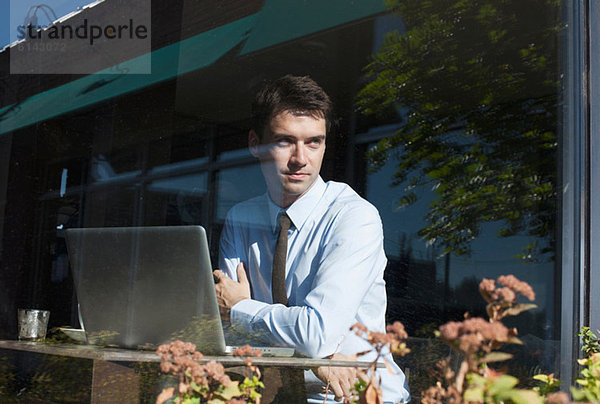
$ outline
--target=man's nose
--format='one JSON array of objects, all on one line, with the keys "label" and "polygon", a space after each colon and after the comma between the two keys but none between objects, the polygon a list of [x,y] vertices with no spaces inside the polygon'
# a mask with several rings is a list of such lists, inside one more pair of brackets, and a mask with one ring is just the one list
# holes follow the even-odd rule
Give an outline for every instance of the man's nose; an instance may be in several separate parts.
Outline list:
[{"label": "man's nose", "polygon": [[306,165],[306,157],[304,147],[304,143],[300,142],[295,145],[291,158],[291,162],[296,165],[302,166]]}]

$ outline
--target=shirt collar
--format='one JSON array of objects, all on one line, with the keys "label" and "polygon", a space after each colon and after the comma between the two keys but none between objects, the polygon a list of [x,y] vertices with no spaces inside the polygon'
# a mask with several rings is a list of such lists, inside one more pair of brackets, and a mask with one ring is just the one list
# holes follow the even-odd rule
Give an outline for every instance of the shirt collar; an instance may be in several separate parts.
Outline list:
[{"label": "shirt collar", "polygon": [[273,233],[276,233],[278,226],[277,220],[280,212],[285,211],[290,218],[292,223],[296,229],[300,229],[303,225],[316,204],[317,204],[324,192],[326,185],[322,178],[318,176],[314,183],[307,192],[286,209],[283,209],[273,202],[267,190],[267,196],[270,222]]}]

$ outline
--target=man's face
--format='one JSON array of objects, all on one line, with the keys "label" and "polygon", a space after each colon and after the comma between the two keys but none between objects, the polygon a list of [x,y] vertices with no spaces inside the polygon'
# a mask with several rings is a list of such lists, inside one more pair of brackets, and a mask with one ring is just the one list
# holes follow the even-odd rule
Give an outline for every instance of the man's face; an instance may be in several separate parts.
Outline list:
[{"label": "man's face", "polygon": [[280,206],[286,208],[308,191],[318,177],[325,152],[326,122],[324,118],[316,118],[309,115],[300,115],[285,111],[273,117],[263,133],[262,142],[254,131],[250,131],[249,138],[249,145],[251,153],[260,160],[262,169],[271,198]]}]

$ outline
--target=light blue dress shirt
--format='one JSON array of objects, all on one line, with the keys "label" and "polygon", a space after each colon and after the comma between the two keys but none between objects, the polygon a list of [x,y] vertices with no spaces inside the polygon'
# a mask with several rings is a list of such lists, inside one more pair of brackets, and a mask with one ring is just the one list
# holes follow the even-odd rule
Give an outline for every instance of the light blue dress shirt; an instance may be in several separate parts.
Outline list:
[{"label": "light blue dress shirt", "polygon": [[[336,353],[348,355],[369,350],[370,346],[348,329],[358,321],[373,331],[385,332],[386,293],[383,275],[387,261],[383,248],[383,234],[381,220],[375,207],[363,199],[346,184],[331,181],[326,183],[319,177],[315,183],[304,195],[285,210],[292,222],[288,235],[288,252],[286,264],[286,285],[289,307],[279,304],[272,304],[271,284],[272,260],[278,232],[277,216],[282,210],[266,194],[238,204],[229,211],[221,236],[219,267],[232,279],[237,280],[236,268],[239,262],[244,262],[251,285],[252,298],[238,302],[231,310],[231,322],[242,325],[248,333],[266,335],[269,342],[275,345],[291,346],[299,353],[311,357],[321,358]],[[384,401],[398,402],[410,400],[404,375],[388,355],[396,374],[380,368]],[[307,375],[307,389],[311,398],[322,403],[324,398],[318,395],[322,386],[313,385]],[[374,356],[365,355],[360,360],[372,360]]]}]

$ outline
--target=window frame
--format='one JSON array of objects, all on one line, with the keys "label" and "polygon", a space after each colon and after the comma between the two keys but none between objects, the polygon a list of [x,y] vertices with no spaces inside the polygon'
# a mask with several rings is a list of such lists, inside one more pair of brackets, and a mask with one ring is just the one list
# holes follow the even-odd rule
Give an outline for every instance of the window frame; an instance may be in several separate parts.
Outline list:
[{"label": "window frame", "polygon": [[560,260],[562,270],[561,291],[561,305],[560,376],[564,390],[568,389],[578,374],[576,359],[581,356],[580,340],[576,335],[582,326],[589,326],[594,330],[600,327],[600,298],[599,294],[600,274],[600,249],[592,247],[600,245],[600,231],[593,229],[600,229],[600,138],[592,135],[600,130],[600,114],[598,110],[598,99],[600,95],[600,76],[597,71],[600,66],[600,47],[597,37],[600,31],[596,25],[600,22],[600,5],[590,0],[580,1],[568,1],[563,6],[565,33],[562,39],[564,80],[563,85],[563,114],[561,204],[559,212],[562,216]]}]

